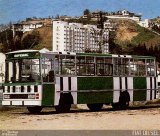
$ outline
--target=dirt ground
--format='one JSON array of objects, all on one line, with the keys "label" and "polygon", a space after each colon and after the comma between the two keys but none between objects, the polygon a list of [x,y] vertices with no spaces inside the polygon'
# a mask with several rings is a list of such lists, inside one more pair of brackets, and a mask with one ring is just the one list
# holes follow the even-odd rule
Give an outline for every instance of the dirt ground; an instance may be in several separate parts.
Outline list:
[{"label": "dirt ground", "polygon": [[55,108],[47,108],[43,109],[42,113],[38,115],[34,115],[29,113],[26,108],[10,108],[12,109],[1,108],[0,113],[0,130],[55,130],[154,130],[160,130],[160,105],[152,106],[141,106],[137,108],[136,107],[132,107],[127,110],[115,111],[109,106],[104,107],[103,111],[97,112],[90,112],[85,105],[80,105],[79,104],[78,109],[74,109],[69,113],[65,113],[57,114],[54,109]]}]

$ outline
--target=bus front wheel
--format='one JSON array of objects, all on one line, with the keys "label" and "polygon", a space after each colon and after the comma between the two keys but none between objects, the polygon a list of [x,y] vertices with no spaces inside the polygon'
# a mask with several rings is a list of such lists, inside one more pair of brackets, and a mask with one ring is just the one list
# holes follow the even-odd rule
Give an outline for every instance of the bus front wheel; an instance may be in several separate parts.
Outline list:
[{"label": "bus front wheel", "polygon": [[27,107],[27,108],[30,113],[37,114],[41,112],[42,108],[41,106],[36,106],[32,107]]},{"label": "bus front wheel", "polygon": [[56,112],[61,113],[66,113],[70,111],[71,105],[72,104],[60,104],[57,106],[55,106]]},{"label": "bus front wheel", "polygon": [[100,111],[102,109],[103,105],[102,103],[99,103],[95,104],[87,104],[87,107],[92,111]]}]

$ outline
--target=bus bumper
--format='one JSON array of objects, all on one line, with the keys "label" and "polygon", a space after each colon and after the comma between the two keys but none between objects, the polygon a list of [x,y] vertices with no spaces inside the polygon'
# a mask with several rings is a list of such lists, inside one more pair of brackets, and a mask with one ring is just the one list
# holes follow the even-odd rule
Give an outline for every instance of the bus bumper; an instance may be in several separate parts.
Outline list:
[{"label": "bus bumper", "polygon": [[6,106],[4,105],[9,106],[41,106],[41,101],[39,100],[26,100],[28,101],[20,100],[3,100],[2,103],[3,106]]}]

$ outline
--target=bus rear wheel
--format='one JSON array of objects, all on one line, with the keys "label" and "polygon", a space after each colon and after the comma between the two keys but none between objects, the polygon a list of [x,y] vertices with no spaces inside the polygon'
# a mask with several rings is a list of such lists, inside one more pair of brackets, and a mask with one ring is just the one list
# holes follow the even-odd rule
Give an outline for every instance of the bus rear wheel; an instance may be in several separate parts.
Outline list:
[{"label": "bus rear wheel", "polygon": [[126,91],[120,93],[119,102],[115,103],[112,103],[112,106],[114,110],[126,110],[129,106],[130,96],[128,92]]},{"label": "bus rear wheel", "polygon": [[57,106],[55,106],[56,112],[61,113],[66,113],[70,111],[71,105],[72,104],[60,104]]},{"label": "bus rear wheel", "polygon": [[41,106],[36,106],[32,107],[27,107],[27,108],[30,113],[37,114],[41,112],[42,108]]},{"label": "bus rear wheel", "polygon": [[87,107],[92,111],[100,111],[102,109],[103,105],[102,103],[99,103],[95,104],[87,104]]},{"label": "bus rear wheel", "polygon": [[121,93],[121,94],[119,98],[119,108],[123,110],[127,109],[129,106],[130,96],[128,92],[126,91],[122,92]]},{"label": "bus rear wheel", "polygon": [[112,103],[112,108],[115,110],[119,110],[120,109],[119,104],[119,102],[115,103]]}]

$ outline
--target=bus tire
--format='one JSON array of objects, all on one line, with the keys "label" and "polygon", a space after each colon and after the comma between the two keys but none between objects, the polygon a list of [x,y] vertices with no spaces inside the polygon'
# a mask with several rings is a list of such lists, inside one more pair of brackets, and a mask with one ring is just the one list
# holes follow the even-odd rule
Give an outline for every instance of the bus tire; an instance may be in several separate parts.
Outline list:
[{"label": "bus tire", "polygon": [[66,113],[70,111],[71,105],[72,104],[60,104],[57,106],[55,106],[56,112],[59,113]]},{"label": "bus tire", "polygon": [[28,111],[33,114],[37,114],[41,112],[42,108],[41,106],[36,106],[32,107],[27,107]]},{"label": "bus tire", "polygon": [[115,103],[113,103],[111,104],[113,109],[115,110],[119,110],[119,102]]},{"label": "bus tire", "polygon": [[66,113],[70,111],[71,105],[72,103],[73,105],[73,98],[71,94],[72,93],[61,93],[59,103],[59,105],[55,106],[56,111],[59,113]]},{"label": "bus tire", "polygon": [[90,111],[100,111],[102,109],[103,105],[102,103],[98,103],[96,104],[87,104],[87,108],[88,107]]},{"label": "bus tire", "polygon": [[130,96],[128,92],[126,91],[120,93],[119,102],[119,108],[122,110],[126,110],[129,106]]}]

